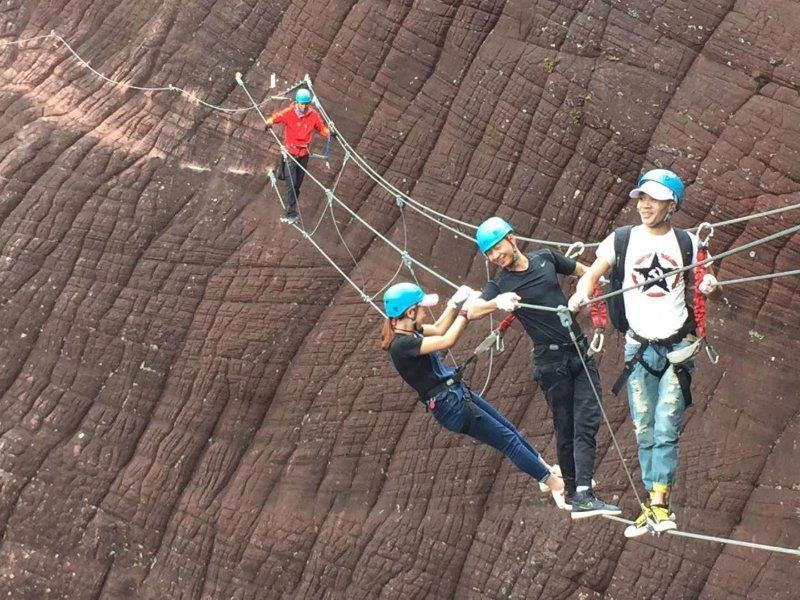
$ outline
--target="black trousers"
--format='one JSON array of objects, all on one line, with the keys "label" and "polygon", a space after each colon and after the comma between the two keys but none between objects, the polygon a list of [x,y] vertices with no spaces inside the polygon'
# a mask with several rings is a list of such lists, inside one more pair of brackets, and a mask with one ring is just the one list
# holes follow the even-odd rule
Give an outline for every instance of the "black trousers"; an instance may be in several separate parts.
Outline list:
[{"label": "black trousers", "polygon": [[309,160],[309,155],[302,157],[287,157],[284,163],[284,169],[283,174],[286,194],[285,205],[285,212],[286,216],[298,216],[297,203],[300,189],[305,173],[298,165],[293,158],[297,160],[303,168],[307,168]]},{"label": "black trousers", "polygon": [[[545,348],[544,352],[534,351],[534,378],[540,386],[552,411],[556,440],[557,456],[568,493],[574,494],[576,486],[590,486],[594,472],[596,449],[596,438],[602,415],[586,372],[577,353],[572,351],[552,351]],[[585,358],[590,375],[596,389],[601,394],[599,373],[594,358]]]}]

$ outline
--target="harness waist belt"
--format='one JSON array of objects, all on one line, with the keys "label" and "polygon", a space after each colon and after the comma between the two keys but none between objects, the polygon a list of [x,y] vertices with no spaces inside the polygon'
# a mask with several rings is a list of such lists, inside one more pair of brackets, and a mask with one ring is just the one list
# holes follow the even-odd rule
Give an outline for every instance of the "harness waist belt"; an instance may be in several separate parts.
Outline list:
[{"label": "harness waist belt", "polygon": [[695,332],[695,324],[691,314],[677,332],[671,336],[661,339],[648,339],[641,336],[632,330],[627,333],[640,344],[638,350],[630,360],[625,362],[623,369],[612,388],[613,395],[618,395],[631,373],[637,362],[653,376],[660,379],[672,365],[682,392],[685,405],[689,407],[692,403],[691,388],[691,373],[681,364],[671,365],[669,360],[663,369],[656,370],[643,359],[644,352],[650,346],[664,346],[668,351],[672,350],[673,346],[681,341],[689,334]]},{"label": "harness waist belt", "polygon": [[648,339],[641,336],[632,330],[629,330],[628,333],[634,340],[643,345],[662,346],[669,348],[669,349],[677,343],[681,341],[690,333],[694,330],[694,324],[686,322],[674,335],[661,339]]},{"label": "harness waist belt", "polygon": [[[540,345],[536,348],[541,348],[543,347],[550,351],[576,351],[574,343],[570,341],[570,342],[560,344],[556,343]],[[588,347],[588,342],[587,337],[583,336],[577,339],[578,346],[585,351]]]},{"label": "harness waist belt", "polygon": [[[436,396],[447,389],[461,382],[462,376],[462,370],[458,369],[455,374],[426,392],[426,399],[420,398],[427,411],[431,411],[436,409]],[[466,411],[466,416],[461,429],[461,433],[468,434],[474,422],[481,418],[479,412],[474,403],[471,391],[467,387],[463,398]]]},{"label": "harness waist belt", "polygon": [[424,398],[421,399],[423,403],[427,403],[427,400],[434,398],[440,393],[454,385],[461,382],[462,376],[461,372],[456,372],[455,374],[446,380],[441,382],[426,392]]}]

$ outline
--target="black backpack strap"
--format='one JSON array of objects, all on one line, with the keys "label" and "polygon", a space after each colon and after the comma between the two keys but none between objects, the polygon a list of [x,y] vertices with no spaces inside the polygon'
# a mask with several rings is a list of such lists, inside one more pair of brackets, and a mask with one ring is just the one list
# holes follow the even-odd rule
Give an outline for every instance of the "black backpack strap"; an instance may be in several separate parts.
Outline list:
[{"label": "black backpack strap", "polygon": [[616,275],[621,283],[624,277],[624,264],[633,226],[629,225],[618,228],[614,233],[614,239],[615,261],[613,275]]},{"label": "black backpack strap", "polygon": [[[616,291],[622,289],[624,280],[624,276],[625,260],[633,226],[629,225],[617,229],[614,233],[614,246],[615,258],[611,273],[611,290]],[[617,295],[608,299],[607,302],[609,317],[612,323],[617,330],[623,333],[627,332],[628,328],[628,323],[625,313],[623,295]]]},{"label": "black backpack strap", "polygon": [[[692,264],[694,256],[694,250],[692,241],[690,235],[686,230],[678,228],[674,228],[675,233],[679,246],[683,262],[682,266],[686,266]],[[688,284],[689,273],[693,270],[688,270],[684,272]]]}]

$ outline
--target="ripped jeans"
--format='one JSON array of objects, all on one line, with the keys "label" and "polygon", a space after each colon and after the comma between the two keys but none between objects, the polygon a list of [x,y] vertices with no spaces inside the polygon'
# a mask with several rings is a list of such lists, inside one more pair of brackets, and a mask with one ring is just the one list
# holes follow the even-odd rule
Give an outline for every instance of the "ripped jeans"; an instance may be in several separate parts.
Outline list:
[{"label": "ripped jeans", "polygon": [[[651,374],[637,361],[627,381],[628,402],[638,446],[638,453],[644,486],[649,491],[666,492],[674,484],[678,463],[678,442],[685,406],[683,395],[674,369],[671,365],[660,379]],[[668,363],[666,356],[668,351],[664,346],[650,346],[644,351],[643,360],[655,370],[662,370]],[[639,349],[640,343],[628,340],[625,346],[625,360],[629,361]],[[673,350],[678,350],[691,344],[684,340],[674,345]],[[691,359],[683,364],[690,373],[695,367]]]}]

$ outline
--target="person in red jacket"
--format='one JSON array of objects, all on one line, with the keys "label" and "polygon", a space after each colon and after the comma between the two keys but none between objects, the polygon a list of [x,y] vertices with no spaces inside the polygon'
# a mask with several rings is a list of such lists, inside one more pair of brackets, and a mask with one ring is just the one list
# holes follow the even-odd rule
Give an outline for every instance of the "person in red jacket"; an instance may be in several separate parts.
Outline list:
[{"label": "person in red jacket", "polygon": [[273,114],[266,120],[269,127],[281,123],[284,127],[284,144],[290,156],[283,163],[281,175],[285,182],[286,194],[285,214],[281,218],[281,222],[294,223],[298,222],[297,199],[309,158],[309,147],[315,130],[328,140],[331,134],[317,111],[310,106],[313,97],[309,90],[302,88],[297,90],[294,102],[288,107]]}]

